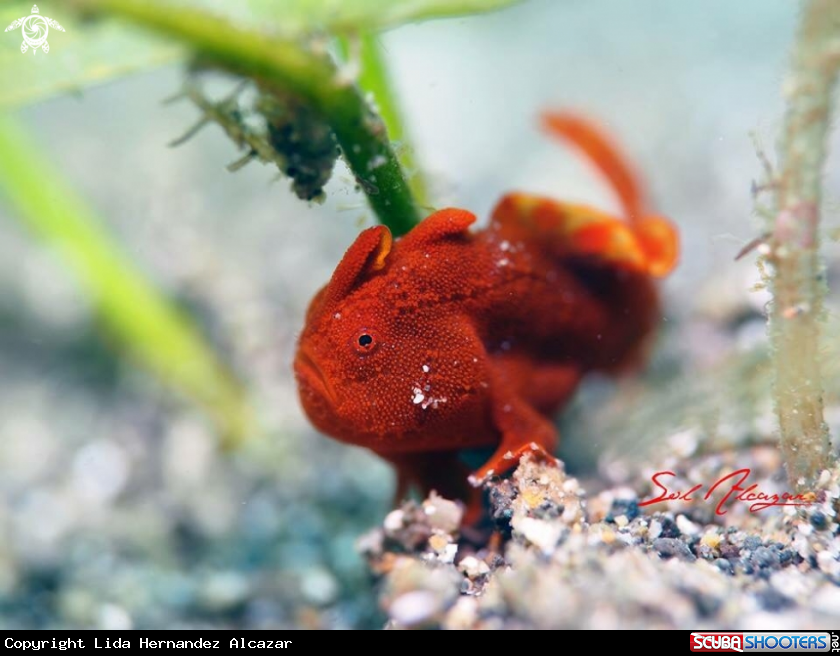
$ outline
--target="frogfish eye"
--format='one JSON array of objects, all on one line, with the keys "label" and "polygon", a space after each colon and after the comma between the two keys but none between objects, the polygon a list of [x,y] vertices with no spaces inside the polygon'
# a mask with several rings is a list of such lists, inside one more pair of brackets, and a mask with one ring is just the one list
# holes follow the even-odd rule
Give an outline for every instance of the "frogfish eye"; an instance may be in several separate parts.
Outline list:
[{"label": "frogfish eye", "polygon": [[370,353],[375,349],[377,344],[372,334],[368,330],[363,330],[357,334],[354,344],[358,352],[365,354]]}]

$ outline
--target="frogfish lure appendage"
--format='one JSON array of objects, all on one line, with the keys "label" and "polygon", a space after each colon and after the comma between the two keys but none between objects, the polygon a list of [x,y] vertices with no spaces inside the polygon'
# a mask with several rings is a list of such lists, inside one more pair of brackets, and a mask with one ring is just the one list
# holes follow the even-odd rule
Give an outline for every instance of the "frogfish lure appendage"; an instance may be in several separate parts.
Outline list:
[{"label": "frogfish lure appendage", "polygon": [[[543,116],[543,126],[587,155],[616,191],[624,216],[614,216],[586,205],[570,204],[525,193],[509,193],[496,205],[487,229],[470,231],[475,215],[454,207],[435,212],[397,241],[384,225],[366,229],[349,248],[327,284],[311,301],[293,365],[304,410],[317,429],[341,441],[368,448],[396,466],[400,494],[411,485],[468,501],[471,519],[481,511],[480,483],[489,476],[510,472],[524,453],[552,454],[559,436],[551,418],[565,404],[588,372],[618,373],[639,364],[662,316],[655,279],[668,274],[678,262],[678,232],[668,220],[649,211],[635,172],[600,128],[571,113],[550,113]],[[479,470],[470,472],[459,457],[464,449],[491,448],[494,452]]]}]

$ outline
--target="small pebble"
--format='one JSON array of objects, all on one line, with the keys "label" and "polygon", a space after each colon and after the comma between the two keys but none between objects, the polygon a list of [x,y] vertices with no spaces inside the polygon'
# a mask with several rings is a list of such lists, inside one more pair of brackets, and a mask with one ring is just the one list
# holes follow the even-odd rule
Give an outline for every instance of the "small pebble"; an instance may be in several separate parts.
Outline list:
[{"label": "small pebble", "polygon": [[387,514],[383,522],[383,527],[386,533],[390,535],[394,534],[403,528],[403,522],[404,514],[401,509],[396,509]]},{"label": "small pebble", "polygon": [[653,548],[662,556],[666,558],[677,557],[686,560],[694,560],[695,556],[691,552],[686,543],[681,540],[674,538],[659,538],[653,541]]},{"label": "small pebble", "polygon": [[513,520],[512,524],[515,531],[519,533],[523,538],[535,546],[542,550],[543,554],[549,554],[553,551],[557,544],[564,528],[556,521],[551,522],[528,517],[518,517]]},{"label": "small pebble", "polygon": [[680,537],[681,533],[679,528],[675,521],[667,516],[663,516],[660,520],[661,526],[661,537],[666,538],[675,538]]},{"label": "small pebble", "polygon": [[744,541],[744,548],[751,551],[757,549],[761,544],[761,539],[755,536],[748,536]]},{"label": "small pebble", "polygon": [[428,499],[423,503],[423,509],[432,528],[442,531],[452,533],[456,532],[459,528],[463,517],[463,508],[460,504],[446,499],[432,492]]},{"label": "small pebble", "polygon": [[609,523],[619,516],[625,516],[627,520],[631,521],[639,516],[640,512],[637,500],[635,499],[617,499],[612,502],[610,511],[605,519]]},{"label": "small pebble", "polygon": [[758,547],[751,556],[750,560],[752,565],[759,569],[778,569],[780,565],[780,560],[778,551],[767,547]]},{"label": "small pebble", "polygon": [[450,543],[450,539],[446,534],[440,533],[435,533],[429,537],[429,545],[434,551],[438,553],[442,553]]},{"label": "small pebble", "polygon": [[719,558],[714,561],[716,566],[722,571],[728,574],[733,574],[734,570],[732,565],[730,561],[725,558]]},{"label": "small pebble", "polygon": [[474,579],[485,574],[489,573],[490,569],[488,565],[483,561],[473,556],[467,556],[462,559],[458,565],[458,569],[470,579]]},{"label": "small pebble", "polygon": [[840,562],[829,551],[824,551],[817,554],[816,558],[819,569],[828,575],[835,577],[840,576]]},{"label": "small pebble", "polygon": [[775,612],[793,605],[793,602],[787,597],[774,588],[768,587],[755,594],[760,604],[767,611]]},{"label": "small pebble", "polygon": [[819,511],[817,511],[810,515],[810,521],[811,525],[815,528],[819,530],[824,530],[828,525],[828,519],[826,515]]},{"label": "small pebble", "polygon": [[683,515],[677,515],[675,523],[683,535],[697,535],[701,532],[699,526]]},{"label": "small pebble", "polygon": [[719,544],[719,551],[722,557],[729,559],[737,559],[740,555],[740,548],[736,545],[729,542],[723,542]]},{"label": "small pebble", "polygon": [[401,626],[410,628],[420,626],[428,623],[436,617],[442,609],[441,599],[434,592],[423,590],[417,590],[402,594],[393,601],[388,609],[390,617]]}]

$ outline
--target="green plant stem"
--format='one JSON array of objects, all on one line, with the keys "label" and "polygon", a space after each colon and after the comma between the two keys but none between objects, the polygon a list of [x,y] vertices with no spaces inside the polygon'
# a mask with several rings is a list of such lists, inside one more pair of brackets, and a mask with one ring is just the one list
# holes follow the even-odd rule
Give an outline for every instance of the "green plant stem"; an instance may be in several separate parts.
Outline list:
[{"label": "green plant stem", "polygon": [[384,123],[365,102],[353,80],[343,79],[330,59],[307,51],[299,44],[241,28],[201,11],[136,0],[73,0],[73,5],[88,13],[121,18],[171,37],[193,49],[196,54],[231,72],[255,79],[265,88],[276,88],[298,96],[312,105],[332,127],[345,158],[377,217],[397,235],[405,234],[419,221],[420,216],[400,164],[391,147]]},{"label": "green plant stem", "polygon": [[172,389],[196,401],[212,417],[228,446],[237,443],[253,428],[253,417],[244,392],[227,369],[218,361],[211,348],[187,317],[151,286],[140,272],[134,269],[101,227],[94,213],[74,191],[22,126],[10,117],[0,113],[0,199],[7,201],[9,207],[38,238],[56,251],[86,290],[100,321],[118,346]]},{"label": "green plant stem", "polygon": [[830,438],[823,416],[820,340],[824,290],[823,274],[819,256],[819,220],[821,196],[821,178],[826,157],[833,95],[840,63],[840,3],[836,0],[811,0],[804,5],[800,30],[795,43],[790,73],[785,87],[787,106],[780,146],[780,173],[776,182],[776,211],[771,230],[769,261],[774,265],[770,283],[773,299],[770,313],[769,334],[773,351],[775,404],[780,426],[780,442],[791,485],[798,490],[811,489],[822,470],[830,464]]},{"label": "green plant stem", "polygon": [[410,139],[405,125],[386,62],[383,57],[377,34],[368,33],[355,38],[343,37],[337,40],[345,60],[351,60],[357,56],[361,67],[358,83],[362,90],[371,94],[388,131],[390,139],[402,145],[398,150],[400,160],[404,169],[408,173],[409,183],[418,205],[423,208],[430,208],[430,197],[426,180],[417,165]]}]

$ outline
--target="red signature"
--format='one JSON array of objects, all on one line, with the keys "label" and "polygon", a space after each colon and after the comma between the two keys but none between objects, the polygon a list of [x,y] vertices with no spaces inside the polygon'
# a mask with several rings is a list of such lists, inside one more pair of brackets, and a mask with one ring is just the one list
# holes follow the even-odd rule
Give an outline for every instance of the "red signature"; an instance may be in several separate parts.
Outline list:
[{"label": "red signature", "polygon": [[[747,479],[750,475],[752,469],[744,468],[722,477],[713,484],[701,498],[708,501],[717,490],[725,490],[725,494],[716,505],[715,511],[716,515],[724,515],[727,511],[723,506],[730,501],[739,501],[751,504],[748,511],[755,512],[774,506],[809,506],[816,500],[813,492],[793,495],[785,492],[780,495],[776,494],[768,494],[759,490],[756,482],[744,488]],[[669,471],[661,471],[651,476],[651,481],[662,493],[657,497],[637,504],[641,507],[667,501],[694,501],[692,495],[701,491],[703,484],[698,484],[686,491],[671,491],[660,479],[667,476],[676,477],[676,473]]]}]

